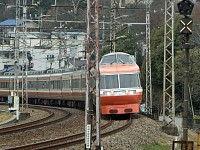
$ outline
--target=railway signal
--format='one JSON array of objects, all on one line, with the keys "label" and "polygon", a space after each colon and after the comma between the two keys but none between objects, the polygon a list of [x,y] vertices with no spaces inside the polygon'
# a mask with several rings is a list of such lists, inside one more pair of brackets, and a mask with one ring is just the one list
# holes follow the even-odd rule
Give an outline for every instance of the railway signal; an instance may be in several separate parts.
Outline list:
[{"label": "railway signal", "polygon": [[183,0],[181,1],[177,4],[179,11],[180,14],[186,16],[187,15],[191,15],[194,5],[190,0]]},{"label": "railway signal", "polygon": [[180,14],[185,16],[185,18],[182,18],[180,22],[180,33],[185,35],[185,41],[184,45],[185,51],[185,69],[184,94],[184,105],[182,127],[183,125],[183,141],[188,141],[188,111],[189,93],[189,87],[188,89],[189,81],[189,49],[191,48],[191,44],[189,42],[189,35],[192,34],[192,25],[193,23],[192,18],[188,17],[191,15],[194,5],[190,0],[182,0],[177,4]]},{"label": "railway signal", "polygon": [[180,20],[180,24],[179,29],[181,34],[192,34],[193,30],[192,29],[193,25],[193,21],[192,18],[183,18]]}]

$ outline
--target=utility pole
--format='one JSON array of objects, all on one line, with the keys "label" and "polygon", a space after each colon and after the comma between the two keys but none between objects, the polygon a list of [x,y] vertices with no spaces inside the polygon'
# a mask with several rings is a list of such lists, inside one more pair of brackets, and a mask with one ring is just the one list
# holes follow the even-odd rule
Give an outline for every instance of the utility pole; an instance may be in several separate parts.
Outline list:
[{"label": "utility pole", "polygon": [[[99,10],[98,0],[87,0],[87,25],[86,46],[86,95],[85,116],[85,148],[86,150],[90,150],[91,148],[92,132],[92,122],[94,113],[93,110],[93,103],[96,103],[96,149],[99,150],[101,149],[100,138],[100,88],[99,77],[100,79],[99,64],[99,25],[98,8]],[[92,11],[91,8],[95,8]],[[94,22],[93,24],[91,23]],[[95,86],[94,84],[95,81]]]},{"label": "utility pole", "polygon": [[190,0],[182,0],[177,4],[179,11],[180,14],[185,16],[180,21],[179,30],[181,34],[185,35],[185,38],[183,46],[185,49],[185,68],[184,85],[184,103],[183,120],[183,124],[182,122],[183,128],[183,139],[184,141],[188,141],[188,117],[189,93],[189,56],[189,49],[193,48],[193,44],[192,46],[189,42],[189,35],[192,34],[193,21],[191,17],[190,19],[190,16],[192,12],[194,5]]},{"label": "utility pole", "polygon": [[27,80],[27,75],[29,67],[28,63],[27,50],[27,45],[26,41],[27,35],[27,28],[26,24],[27,18],[27,0],[23,0],[23,46],[24,44],[23,51],[23,56],[22,73],[22,112],[24,109],[24,105],[26,109],[27,107],[28,109],[28,94],[27,89],[28,91]]},{"label": "utility pole", "polygon": [[146,110],[148,114],[152,114],[152,92],[151,75],[151,58],[150,41],[150,8],[151,2],[152,1],[148,0],[146,2]]},{"label": "utility pole", "polygon": [[115,41],[116,43],[115,39],[116,41],[115,37],[115,33],[116,21],[115,23],[116,9],[117,5],[115,0],[111,0],[111,4],[110,17],[111,22],[110,23],[110,42],[111,52],[115,52],[115,47],[116,46],[115,43],[116,45]]},{"label": "utility pole", "polygon": [[20,20],[20,0],[16,0],[16,20],[15,35],[15,58],[14,65],[15,71],[14,86],[14,91],[16,95],[17,97],[18,95],[19,85],[19,81],[18,77],[19,73],[19,36]]},{"label": "utility pole", "polygon": [[61,29],[61,24],[60,26],[58,39],[59,41],[59,57],[58,55],[59,63],[59,69],[61,69],[62,53],[63,49],[62,45],[62,41],[61,38],[62,40]]},{"label": "utility pole", "polygon": [[64,57],[64,69],[69,68],[69,59],[67,55],[67,44],[66,46],[67,34],[63,42],[64,44],[64,53],[63,51],[64,55],[63,53]]},{"label": "utility pole", "polygon": [[14,82],[14,91],[15,92],[11,91],[11,97],[13,97],[14,101],[14,105],[13,109],[11,106],[10,110],[15,110],[16,112],[17,120],[19,120],[19,92],[18,94],[19,86],[19,77],[18,79],[19,73],[19,36],[20,20],[20,0],[16,0],[16,20],[15,33],[14,46],[15,52],[14,69],[14,75],[15,73]]},{"label": "utility pole", "polygon": [[[175,86],[174,67],[174,0],[165,0],[165,21],[164,40],[164,60],[163,79],[163,123],[165,124],[174,126],[175,124]],[[166,121],[166,118],[167,116],[170,120],[171,121],[167,123]]]}]

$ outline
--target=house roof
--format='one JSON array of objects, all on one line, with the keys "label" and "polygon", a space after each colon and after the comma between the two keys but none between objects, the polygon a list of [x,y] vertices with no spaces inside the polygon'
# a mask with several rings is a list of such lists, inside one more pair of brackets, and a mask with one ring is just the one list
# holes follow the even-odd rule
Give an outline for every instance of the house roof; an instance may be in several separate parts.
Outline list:
[{"label": "house roof", "polygon": [[[86,64],[86,60],[83,60],[75,59],[75,63],[75,67],[79,67],[87,65]],[[74,61],[73,57],[72,59],[71,57],[69,60],[69,61],[73,66]]]},{"label": "house roof", "polygon": [[[2,22],[0,22],[0,27],[11,27],[16,26],[16,19],[10,19],[6,20]],[[39,25],[37,23],[28,21],[26,23],[27,28],[39,28]],[[20,26],[23,22],[23,20],[19,20],[19,21]]]},{"label": "house roof", "polygon": [[[0,23],[0,26],[16,26],[16,19],[10,19],[6,20]],[[22,22],[23,21],[19,21],[21,25]]]}]

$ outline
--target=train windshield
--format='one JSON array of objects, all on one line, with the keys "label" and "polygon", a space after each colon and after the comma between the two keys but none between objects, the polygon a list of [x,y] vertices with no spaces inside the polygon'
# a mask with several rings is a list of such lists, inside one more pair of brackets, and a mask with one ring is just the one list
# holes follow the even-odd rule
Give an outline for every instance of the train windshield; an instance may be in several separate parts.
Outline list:
[{"label": "train windshield", "polygon": [[126,54],[115,54],[111,55],[108,55],[103,57],[100,63],[102,65],[108,65],[116,63],[119,64],[135,64],[135,60],[134,56]]},{"label": "train windshield", "polygon": [[120,83],[120,88],[125,88],[136,87],[140,87],[140,85],[139,74],[121,74],[119,75]]},{"label": "train windshield", "polygon": [[140,83],[139,73],[135,74],[124,74],[108,75],[101,75],[100,83],[101,89],[105,89],[122,88],[139,87],[141,86]]},{"label": "train windshield", "polygon": [[101,82],[100,83],[101,89],[108,89],[119,88],[118,77],[118,75],[101,75],[101,80],[100,78]]}]

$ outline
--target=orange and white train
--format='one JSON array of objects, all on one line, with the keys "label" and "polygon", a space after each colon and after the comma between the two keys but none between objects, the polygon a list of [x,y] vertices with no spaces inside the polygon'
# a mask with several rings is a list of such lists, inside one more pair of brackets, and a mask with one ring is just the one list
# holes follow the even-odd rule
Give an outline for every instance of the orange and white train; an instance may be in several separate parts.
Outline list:
[{"label": "orange and white train", "polygon": [[139,113],[141,101],[142,99],[142,89],[140,81],[140,70],[138,65],[136,64],[134,56],[125,53],[119,52],[115,52],[117,53],[111,53],[103,56],[100,62],[100,68],[101,80],[100,84],[101,88],[100,92],[101,102],[100,101],[101,109],[101,113],[105,115],[108,114],[126,114]]},{"label": "orange and white train", "polygon": [[[100,94],[100,104],[101,114],[107,115],[108,114],[125,114],[138,113],[142,97],[142,91],[139,74],[140,72],[138,65],[135,62],[134,57],[130,55],[125,53],[118,53],[111,53],[103,56],[100,65],[100,87],[101,85]],[[86,86],[85,69],[81,69],[79,70],[59,70],[37,71],[28,71],[27,82],[28,87],[27,90],[29,101],[32,104],[57,105],[69,107],[84,107],[85,103]],[[0,77],[0,96],[1,100],[7,100],[8,95],[13,91],[14,87],[14,76],[13,72],[4,72]],[[18,92],[20,97],[22,94],[22,76],[18,75],[19,83],[19,87]]]}]

